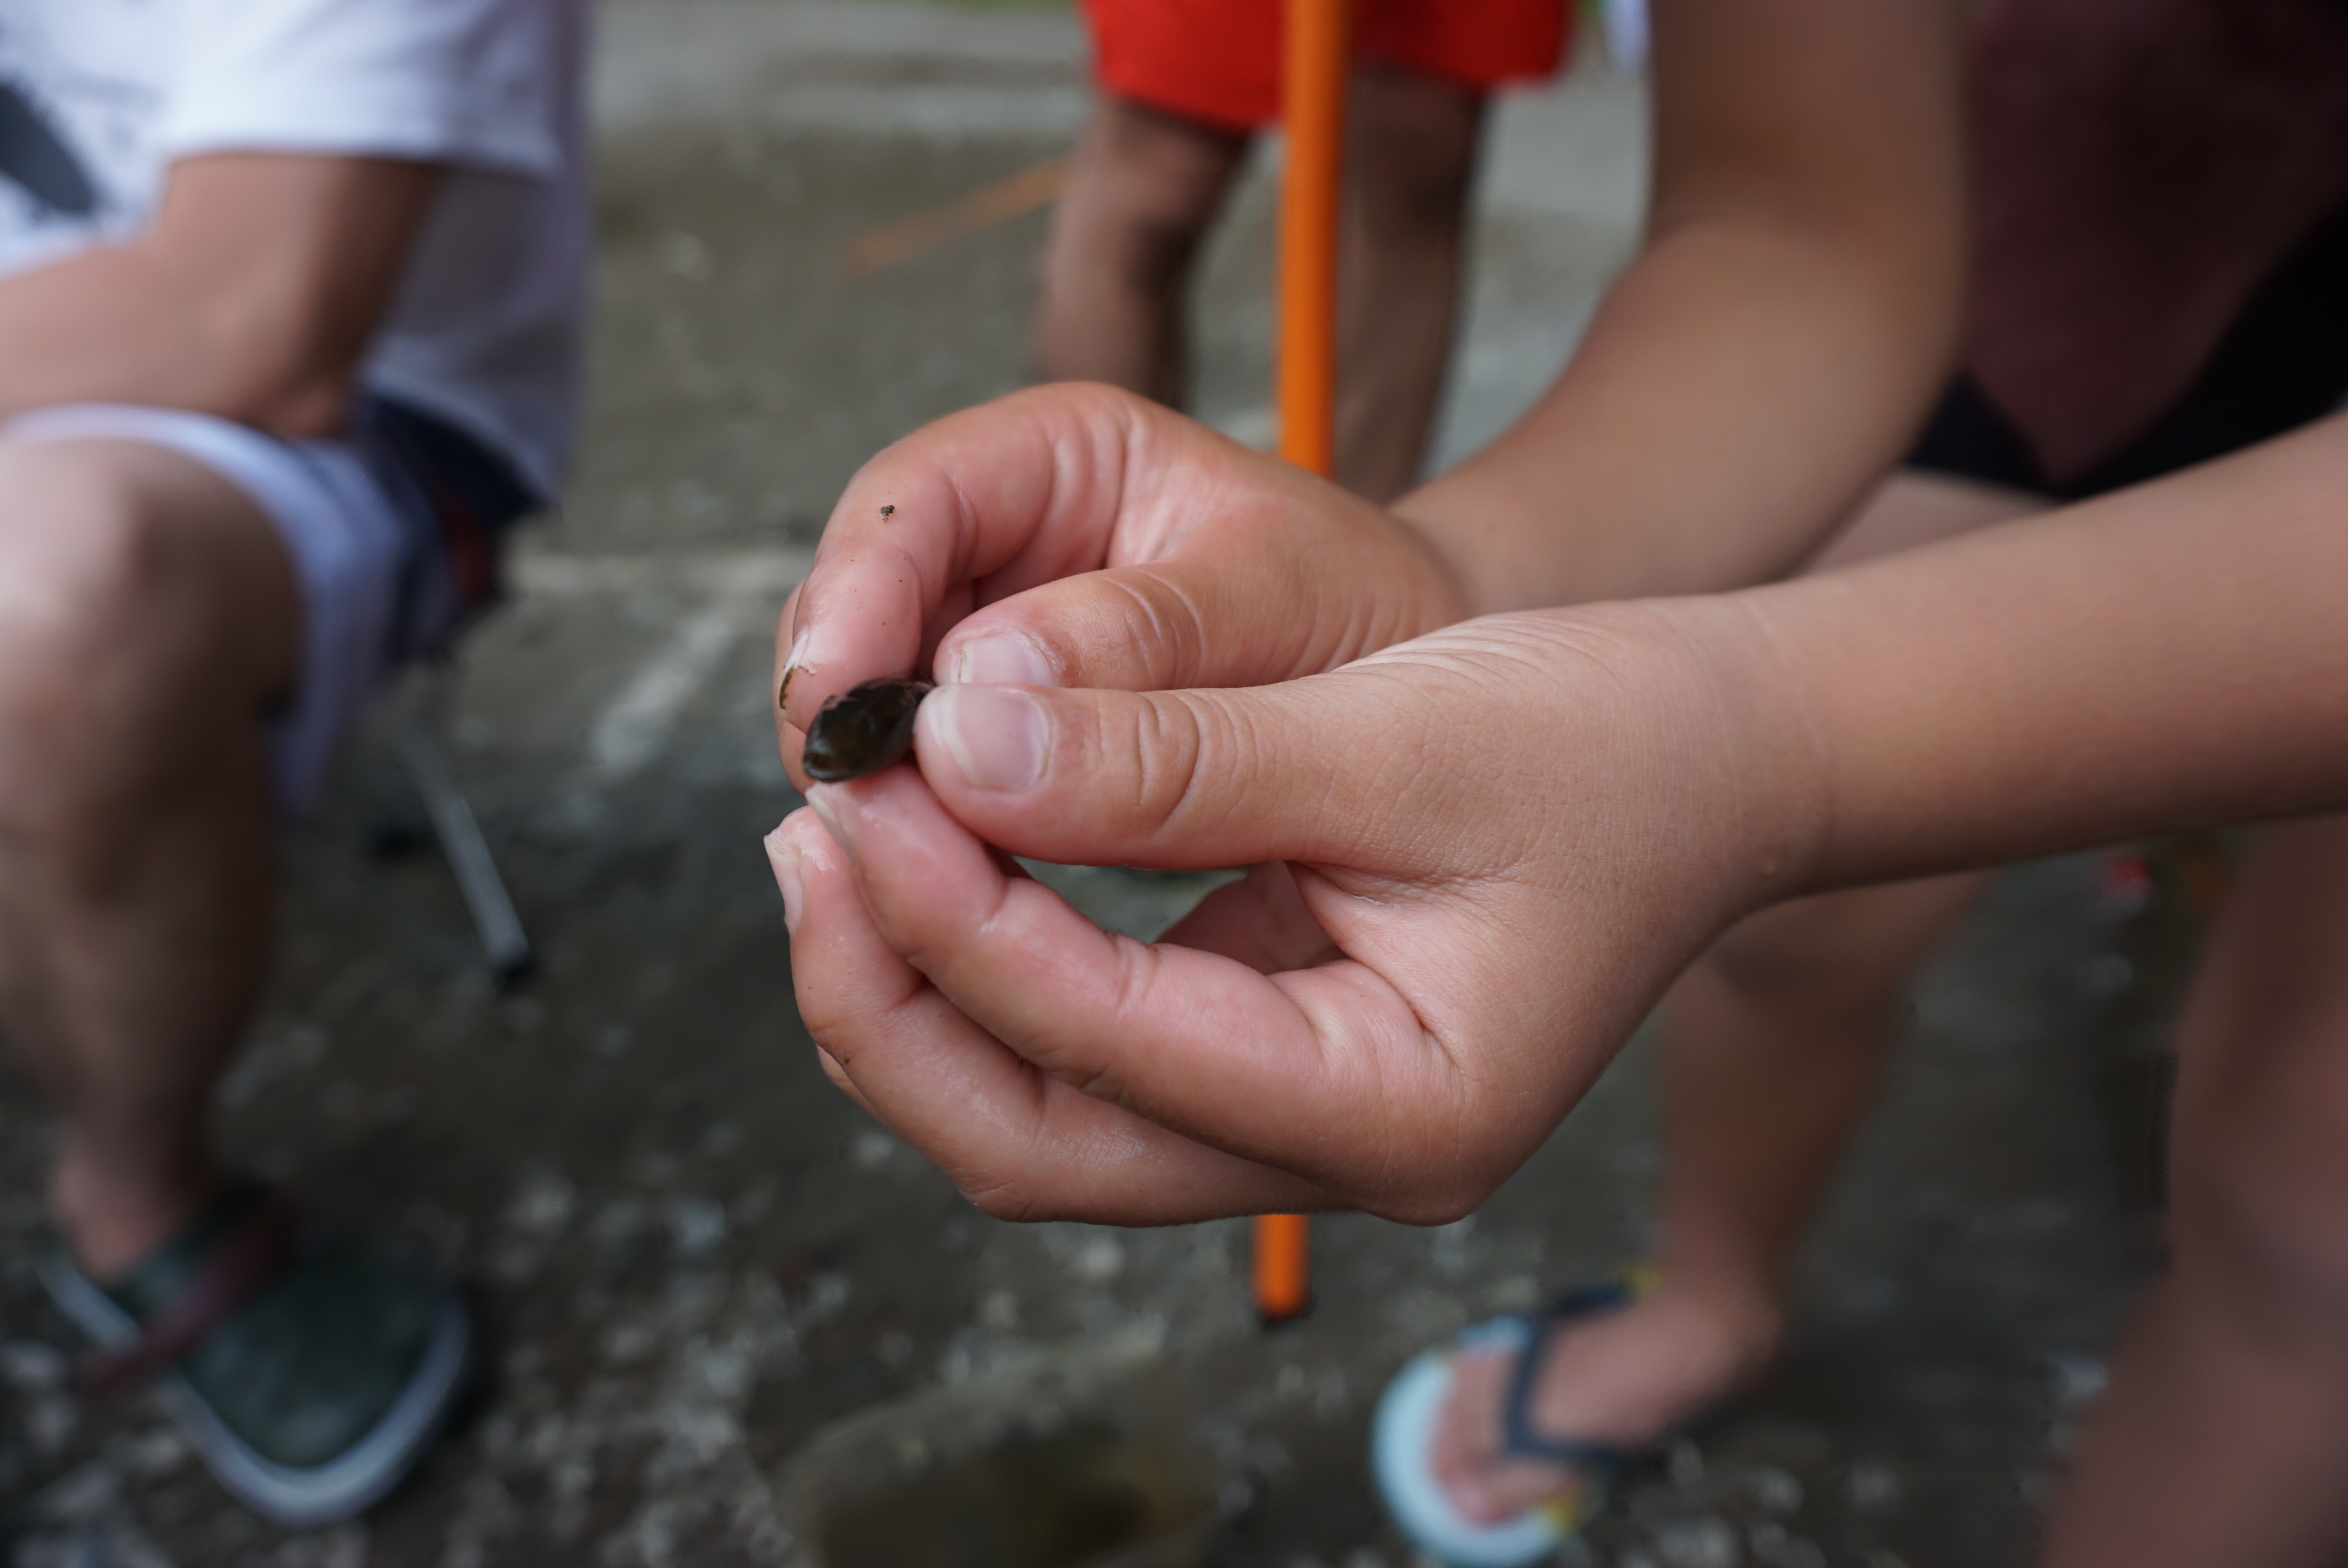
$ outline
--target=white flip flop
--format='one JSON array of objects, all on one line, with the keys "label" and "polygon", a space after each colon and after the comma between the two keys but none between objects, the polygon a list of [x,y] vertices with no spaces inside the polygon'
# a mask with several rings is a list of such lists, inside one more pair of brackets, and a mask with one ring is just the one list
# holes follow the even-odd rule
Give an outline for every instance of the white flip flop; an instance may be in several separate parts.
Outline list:
[{"label": "white flip flop", "polygon": [[[1544,1314],[1498,1317],[1471,1328],[1449,1344],[1423,1351],[1395,1374],[1380,1399],[1371,1435],[1373,1471],[1382,1499],[1397,1525],[1420,1551],[1452,1568],[1528,1568],[1551,1555],[1601,1507],[1614,1473],[1628,1455],[1612,1445],[1549,1438],[1529,1430],[1529,1398],[1544,1352],[1557,1328],[1576,1319],[1627,1307],[1653,1288],[1653,1272],[1641,1268],[1622,1280],[1575,1291]],[[1490,1350],[1517,1357],[1506,1413],[1502,1452],[1572,1467],[1581,1477],[1571,1491],[1496,1524],[1482,1524],[1462,1516],[1432,1471],[1431,1453],[1437,1419],[1451,1389],[1456,1360],[1462,1352]]]}]

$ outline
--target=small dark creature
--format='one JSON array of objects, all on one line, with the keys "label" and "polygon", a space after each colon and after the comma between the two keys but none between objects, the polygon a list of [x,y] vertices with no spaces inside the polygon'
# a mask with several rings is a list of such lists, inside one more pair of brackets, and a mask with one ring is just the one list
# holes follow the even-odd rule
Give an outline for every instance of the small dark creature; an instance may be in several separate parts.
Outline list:
[{"label": "small dark creature", "polygon": [[880,515],[884,518],[891,517],[896,508],[893,504],[888,504],[880,507]]},{"label": "small dark creature", "polygon": [[822,706],[808,730],[802,764],[809,778],[824,782],[843,782],[874,774],[901,760],[912,746],[915,713],[922,698],[933,689],[930,682],[910,679],[883,679],[865,682],[832,698]]}]

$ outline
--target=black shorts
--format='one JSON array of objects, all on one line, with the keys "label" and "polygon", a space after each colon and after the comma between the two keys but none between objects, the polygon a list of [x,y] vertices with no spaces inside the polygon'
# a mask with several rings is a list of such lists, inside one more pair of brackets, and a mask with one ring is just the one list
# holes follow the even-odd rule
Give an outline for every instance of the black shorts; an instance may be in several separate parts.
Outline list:
[{"label": "black shorts", "polygon": [[2348,207],[2333,213],[2274,271],[2248,301],[2199,376],[2163,415],[2117,454],[2069,482],[2052,481],[2012,420],[1969,374],[1961,374],[1949,388],[1908,459],[1907,466],[1992,483],[2062,500],[2077,500],[2146,481],[2226,455],[2288,432],[2337,410],[2348,394]]},{"label": "black shorts", "polygon": [[444,651],[462,623],[502,597],[503,544],[513,524],[546,505],[501,456],[461,427],[403,400],[370,392],[357,400],[348,434],[388,491],[412,499],[398,511],[409,532],[390,630],[393,661],[401,662]]}]

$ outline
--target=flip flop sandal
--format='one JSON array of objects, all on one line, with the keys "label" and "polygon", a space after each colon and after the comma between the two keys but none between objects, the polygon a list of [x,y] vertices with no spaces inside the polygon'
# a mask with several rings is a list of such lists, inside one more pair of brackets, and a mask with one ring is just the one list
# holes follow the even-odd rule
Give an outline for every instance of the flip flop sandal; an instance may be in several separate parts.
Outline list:
[{"label": "flip flop sandal", "polygon": [[470,1369],[474,1340],[469,1316],[450,1285],[396,1266],[340,1237],[309,1234],[273,1193],[245,1185],[222,1194],[180,1234],[110,1287],[99,1287],[60,1255],[43,1266],[44,1281],[59,1307],[103,1348],[77,1372],[76,1388],[87,1400],[102,1401],[151,1378],[178,1427],[223,1486],[247,1506],[281,1525],[306,1529],[350,1518],[379,1500],[407,1474],[456,1405]]},{"label": "flip flop sandal", "polygon": [[[1617,1446],[1548,1436],[1532,1430],[1529,1409],[1540,1372],[1560,1332],[1581,1319],[1625,1308],[1654,1289],[1654,1272],[1641,1267],[1616,1280],[1577,1289],[1540,1314],[1498,1317],[1468,1330],[1451,1344],[1425,1350],[1401,1369],[1381,1397],[1373,1427],[1373,1469],[1380,1493],[1395,1522],[1418,1550],[1452,1568],[1519,1568],[1541,1562],[1574,1535],[1602,1506],[1617,1474],[1637,1454]],[[1579,1473],[1573,1489],[1498,1524],[1481,1524],[1461,1515],[1434,1474],[1430,1458],[1437,1423],[1451,1390],[1454,1361],[1461,1352],[1496,1348],[1515,1356],[1504,1411],[1501,1454],[1565,1466]]]}]

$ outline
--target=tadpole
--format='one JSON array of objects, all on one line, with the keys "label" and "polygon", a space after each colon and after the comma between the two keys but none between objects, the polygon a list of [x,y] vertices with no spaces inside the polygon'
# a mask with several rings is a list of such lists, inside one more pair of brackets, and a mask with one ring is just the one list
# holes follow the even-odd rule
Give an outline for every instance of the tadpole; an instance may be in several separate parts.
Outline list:
[{"label": "tadpole", "polygon": [[913,679],[882,679],[863,682],[825,702],[808,729],[802,765],[809,778],[823,782],[844,782],[876,773],[901,760],[912,746],[915,715],[922,699],[933,689],[932,683]]}]

